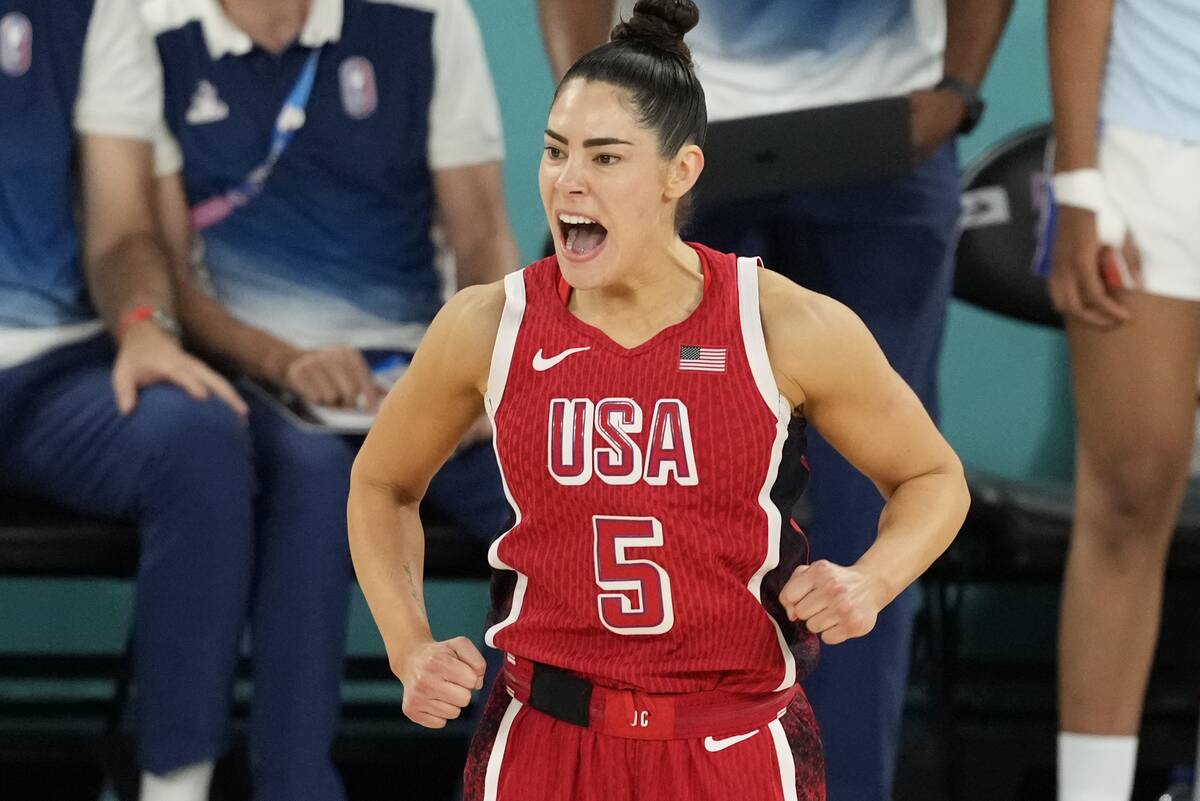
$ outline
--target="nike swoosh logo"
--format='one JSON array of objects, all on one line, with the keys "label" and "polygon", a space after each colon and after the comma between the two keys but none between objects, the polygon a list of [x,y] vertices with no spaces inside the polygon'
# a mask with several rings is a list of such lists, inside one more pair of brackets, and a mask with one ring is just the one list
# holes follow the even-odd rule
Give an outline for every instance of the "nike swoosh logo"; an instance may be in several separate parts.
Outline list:
[{"label": "nike swoosh logo", "polygon": [[704,739],[704,746],[707,751],[711,753],[719,752],[756,735],[761,730],[758,729],[744,734],[718,739],[709,736]]},{"label": "nike swoosh logo", "polygon": [[537,352],[533,358],[532,365],[534,370],[539,371],[545,371],[555,366],[572,354],[585,351],[590,350],[590,346],[570,348],[550,357],[544,357],[542,349]]}]

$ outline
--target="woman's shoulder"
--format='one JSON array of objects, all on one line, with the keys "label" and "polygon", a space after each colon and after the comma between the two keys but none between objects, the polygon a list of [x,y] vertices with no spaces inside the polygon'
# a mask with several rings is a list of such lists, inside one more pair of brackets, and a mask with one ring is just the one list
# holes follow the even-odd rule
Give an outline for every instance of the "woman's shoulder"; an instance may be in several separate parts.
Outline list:
[{"label": "woman's shoulder", "polygon": [[835,299],[803,287],[766,268],[759,270],[759,298],[761,319],[769,358],[781,389],[796,406],[801,406],[815,389],[841,381],[839,377],[848,371],[853,372],[864,358],[877,347],[867,328],[853,311]]},{"label": "woman's shoulder", "polygon": [[530,301],[530,293],[541,295],[546,292],[557,291],[556,284],[558,278],[557,263],[553,256],[532,263],[494,282],[466,287],[455,294],[443,308],[442,314],[456,318],[469,335],[485,335],[493,340],[505,308],[509,292],[508,284],[515,283],[526,304]]},{"label": "woman's shoulder", "polygon": [[836,332],[841,327],[854,324],[859,318],[847,307],[829,296],[810,290],[767,268],[760,268],[758,272],[759,278],[759,301],[764,327],[774,327],[785,326],[815,336]]},{"label": "woman's shoulder", "polygon": [[421,343],[417,358],[425,357],[440,365],[439,370],[442,378],[483,388],[489,370],[491,357],[505,303],[504,280],[469,286],[460,290],[445,303],[434,319]]},{"label": "woman's shoulder", "polygon": [[740,282],[745,279],[744,268],[748,262],[757,262],[759,266],[757,270],[759,304],[764,324],[775,322],[804,326],[836,323],[835,319],[845,307],[831,298],[803,287],[777,272],[762,264],[760,259],[719,251],[699,243],[689,243],[704,256],[708,264],[735,281]]},{"label": "woman's shoulder", "polygon": [[452,323],[455,335],[472,338],[483,336],[494,336],[503,312],[506,299],[505,278],[491,283],[468,286],[456,292],[444,306],[438,316],[446,319],[447,323]]}]

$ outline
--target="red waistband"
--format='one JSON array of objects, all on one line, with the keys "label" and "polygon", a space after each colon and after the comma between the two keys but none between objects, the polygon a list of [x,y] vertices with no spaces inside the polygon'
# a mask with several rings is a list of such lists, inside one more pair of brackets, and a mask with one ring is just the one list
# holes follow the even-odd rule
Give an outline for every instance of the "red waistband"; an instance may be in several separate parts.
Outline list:
[{"label": "red waistband", "polygon": [[[605,734],[634,739],[669,740],[740,734],[760,728],[781,717],[799,690],[798,684],[774,693],[737,693],[719,690],[676,694],[652,694],[634,690],[619,690],[593,684],[572,676],[572,683],[588,688],[582,691],[588,693],[586,721],[569,720]],[[561,719],[548,705],[540,706],[532,697],[535,662],[507,655],[504,678],[509,694],[517,700]]]}]

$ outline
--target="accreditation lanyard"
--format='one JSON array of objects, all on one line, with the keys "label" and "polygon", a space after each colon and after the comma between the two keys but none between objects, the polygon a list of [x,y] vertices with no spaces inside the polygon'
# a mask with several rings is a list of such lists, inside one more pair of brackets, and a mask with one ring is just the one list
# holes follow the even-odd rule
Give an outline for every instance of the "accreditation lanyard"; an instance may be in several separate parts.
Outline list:
[{"label": "accreditation lanyard", "polygon": [[190,220],[193,231],[201,231],[220,223],[259,194],[281,156],[296,133],[305,123],[305,111],[315,79],[321,49],[317,48],[310,53],[302,68],[295,84],[288,94],[276,118],[269,151],[264,161],[253,169],[239,185],[227,191],[192,206],[190,210]]}]

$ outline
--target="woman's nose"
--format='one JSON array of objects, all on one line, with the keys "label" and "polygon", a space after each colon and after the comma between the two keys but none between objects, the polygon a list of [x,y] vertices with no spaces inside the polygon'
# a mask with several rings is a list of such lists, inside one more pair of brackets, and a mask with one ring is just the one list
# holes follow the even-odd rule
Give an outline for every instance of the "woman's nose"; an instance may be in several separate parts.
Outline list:
[{"label": "woman's nose", "polygon": [[569,157],[564,164],[556,182],[557,187],[562,191],[571,194],[582,194],[586,189],[586,185],[583,167],[579,160]]}]

